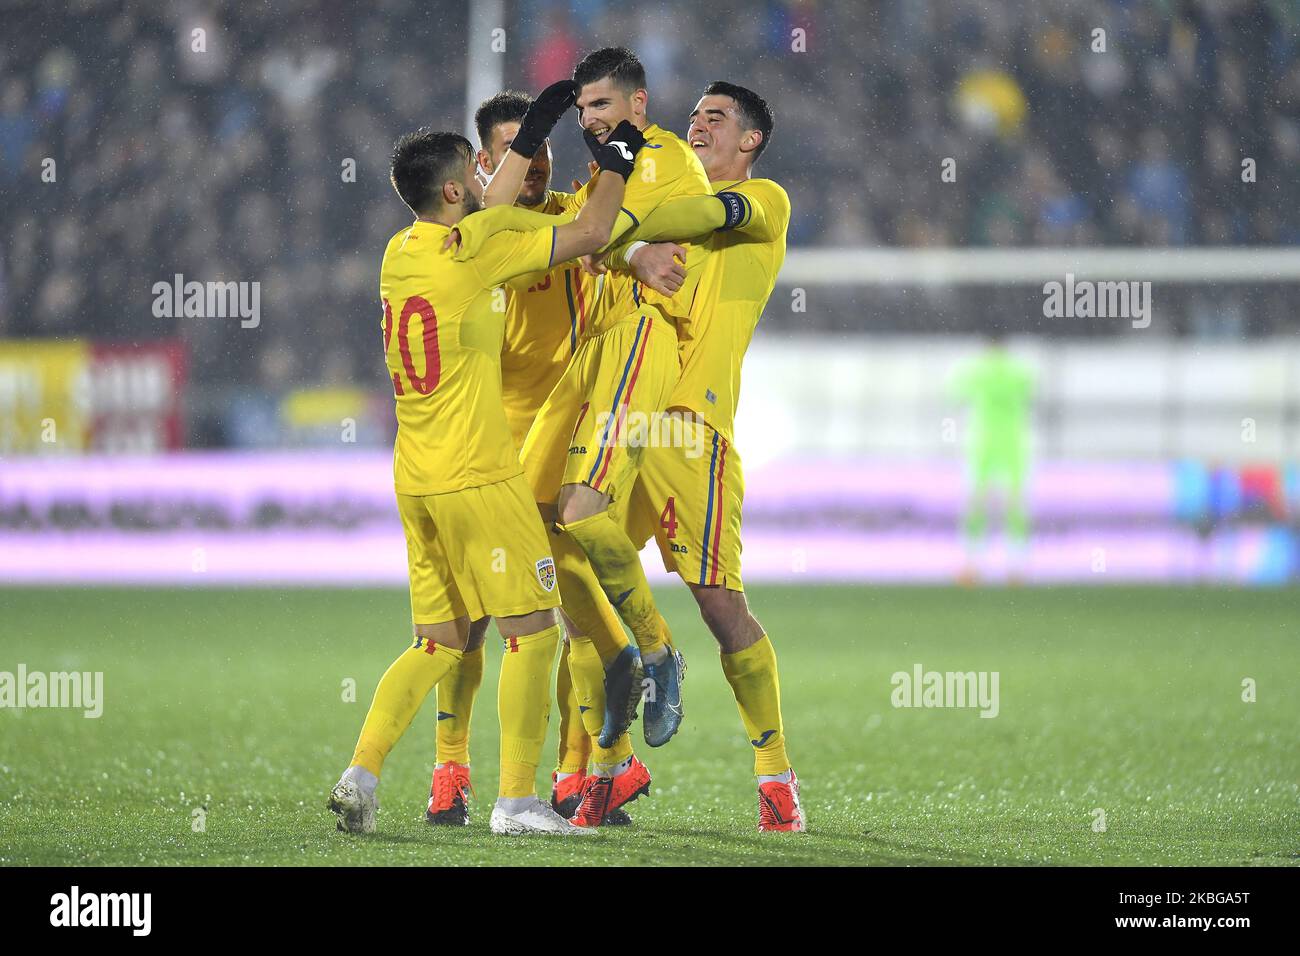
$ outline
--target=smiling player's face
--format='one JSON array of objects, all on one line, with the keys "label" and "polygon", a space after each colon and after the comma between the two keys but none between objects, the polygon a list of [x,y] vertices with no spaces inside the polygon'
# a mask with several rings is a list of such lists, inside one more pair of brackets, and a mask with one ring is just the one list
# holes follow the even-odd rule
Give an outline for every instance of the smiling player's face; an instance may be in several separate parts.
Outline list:
[{"label": "smiling player's face", "polygon": [[644,111],[644,91],[639,90],[629,95],[618,89],[610,78],[606,77],[581,87],[576,102],[580,127],[593,133],[600,142],[605,143],[611,130],[625,120],[637,125],[636,120],[638,103]]},{"label": "smiling player's face", "polygon": [[[525,205],[533,206],[539,204],[545,197],[550,185],[552,174],[552,153],[547,139],[533,156],[517,200]],[[520,126],[516,120],[497,124],[493,129],[490,146],[490,154],[492,165],[492,171],[499,167]]]},{"label": "smiling player's face", "polygon": [[713,94],[702,97],[691,114],[687,137],[688,143],[699,158],[710,178],[714,179],[713,170],[729,166],[741,152],[741,143],[747,135],[741,124],[735,101],[731,96]]}]

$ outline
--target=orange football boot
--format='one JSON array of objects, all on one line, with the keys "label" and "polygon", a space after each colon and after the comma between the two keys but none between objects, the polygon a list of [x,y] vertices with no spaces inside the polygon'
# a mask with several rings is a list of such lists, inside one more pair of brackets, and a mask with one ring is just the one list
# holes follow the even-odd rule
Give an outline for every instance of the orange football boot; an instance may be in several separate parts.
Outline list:
[{"label": "orange football boot", "polygon": [[579,807],[582,801],[583,790],[588,777],[587,773],[583,770],[570,774],[563,780],[558,780],[558,772],[553,772],[552,777],[553,785],[551,797],[551,807],[562,817],[570,819]]},{"label": "orange football boot", "polygon": [[432,778],[430,797],[426,811],[426,821],[433,825],[466,826],[469,822],[468,796],[472,791],[469,766],[451,762],[435,767]]},{"label": "orange football boot", "polygon": [[[586,783],[593,778],[583,771],[572,774],[563,781],[557,780],[558,773],[552,774],[553,784],[551,803],[552,807],[558,814],[567,819],[572,819],[581,804]],[[631,823],[631,819],[626,810],[619,808],[606,813],[602,826],[624,826]]]},{"label": "orange football boot", "polygon": [[577,826],[594,827],[605,825],[621,825],[628,821],[623,807],[640,796],[649,794],[651,779],[648,769],[637,757],[633,756],[629,768],[621,774],[611,778],[592,775],[587,777],[583,790],[582,802],[570,820]]},{"label": "orange football boot", "polygon": [[800,801],[798,779],[792,768],[790,783],[767,782],[760,785],[758,789],[759,811],[758,831],[763,832],[805,832],[806,824]]}]

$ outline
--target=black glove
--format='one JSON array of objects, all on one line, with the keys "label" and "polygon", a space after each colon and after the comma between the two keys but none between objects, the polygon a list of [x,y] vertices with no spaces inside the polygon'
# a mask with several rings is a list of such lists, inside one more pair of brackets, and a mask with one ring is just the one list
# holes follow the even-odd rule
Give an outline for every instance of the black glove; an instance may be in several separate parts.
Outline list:
[{"label": "black glove", "polygon": [[629,121],[623,120],[610,133],[607,140],[603,145],[590,131],[584,130],[584,137],[591,152],[600,169],[618,173],[626,180],[631,176],[636,154],[645,142],[643,135]]},{"label": "black glove", "polygon": [[578,87],[574,80],[560,80],[544,89],[530,105],[509,148],[529,159],[536,153],[561,117],[576,102]]}]

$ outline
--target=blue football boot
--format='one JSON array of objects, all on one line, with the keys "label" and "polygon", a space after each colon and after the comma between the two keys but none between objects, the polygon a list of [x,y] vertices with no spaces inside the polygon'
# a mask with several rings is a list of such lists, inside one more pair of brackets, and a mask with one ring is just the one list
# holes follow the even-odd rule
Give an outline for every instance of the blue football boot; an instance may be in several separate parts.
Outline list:
[{"label": "blue football boot", "polygon": [[644,674],[640,653],[635,646],[629,645],[622,649],[606,670],[605,681],[605,707],[603,723],[598,742],[602,748],[612,747],[636,718],[638,705],[641,699]]},{"label": "blue football boot", "polygon": [[644,739],[649,746],[658,747],[667,743],[680,727],[684,715],[681,697],[681,684],[685,674],[685,661],[681,652],[670,646],[666,657],[656,664],[644,664],[644,672],[650,683],[646,693],[643,720]]}]

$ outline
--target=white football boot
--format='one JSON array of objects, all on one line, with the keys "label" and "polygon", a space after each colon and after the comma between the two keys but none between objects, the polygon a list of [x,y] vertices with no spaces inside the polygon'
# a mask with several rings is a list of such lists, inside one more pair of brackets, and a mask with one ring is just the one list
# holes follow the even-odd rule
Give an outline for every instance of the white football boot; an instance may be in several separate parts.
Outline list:
[{"label": "white football boot", "polygon": [[576,826],[553,810],[550,806],[534,796],[530,799],[522,798],[528,801],[522,808],[511,812],[506,810],[499,798],[492,812],[489,825],[492,833],[500,835],[549,834],[564,836],[583,836],[596,834],[596,829]]},{"label": "white football boot", "polygon": [[362,786],[354,779],[346,774],[332,789],[327,807],[338,816],[337,829],[344,832],[366,834],[374,833],[376,829],[376,815],[378,808],[378,800],[374,790]]}]

